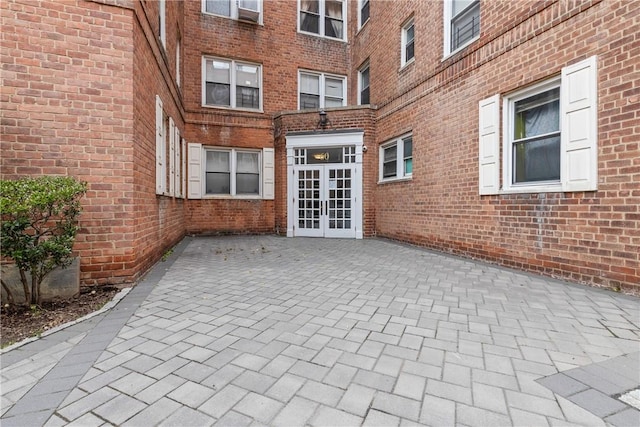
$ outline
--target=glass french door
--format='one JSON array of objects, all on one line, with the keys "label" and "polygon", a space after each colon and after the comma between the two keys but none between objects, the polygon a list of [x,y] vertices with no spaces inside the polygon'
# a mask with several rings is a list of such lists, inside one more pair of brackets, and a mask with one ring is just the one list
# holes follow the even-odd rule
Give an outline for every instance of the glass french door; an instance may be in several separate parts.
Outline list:
[{"label": "glass french door", "polygon": [[313,237],[355,237],[355,223],[354,219],[355,193],[353,186],[354,180],[354,166],[339,164],[319,165],[299,166],[294,169],[295,179],[297,184],[294,199],[294,225],[296,229],[295,235]]}]

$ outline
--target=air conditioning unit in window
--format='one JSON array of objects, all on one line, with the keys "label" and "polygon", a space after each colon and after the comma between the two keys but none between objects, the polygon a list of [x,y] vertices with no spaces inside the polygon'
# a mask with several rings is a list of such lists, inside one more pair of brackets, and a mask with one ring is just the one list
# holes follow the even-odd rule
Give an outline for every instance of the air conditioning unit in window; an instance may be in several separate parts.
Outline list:
[{"label": "air conditioning unit in window", "polygon": [[238,8],[238,19],[247,22],[258,23],[260,18],[260,0],[236,0]]}]

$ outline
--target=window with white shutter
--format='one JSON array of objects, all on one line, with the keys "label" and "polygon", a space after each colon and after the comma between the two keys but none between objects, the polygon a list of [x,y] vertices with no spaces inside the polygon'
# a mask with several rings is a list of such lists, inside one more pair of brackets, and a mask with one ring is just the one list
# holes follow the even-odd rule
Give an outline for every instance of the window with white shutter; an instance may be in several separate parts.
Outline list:
[{"label": "window with white shutter", "polygon": [[165,121],[165,117],[163,109],[163,104],[159,96],[156,94],[156,194],[162,195],[165,194],[166,188],[166,151],[165,136],[166,130]]},{"label": "window with white shutter", "polygon": [[552,192],[593,191],[597,189],[597,58],[595,56],[563,68],[560,77],[556,77],[504,96],[503,102],[502,157],[502,189],[499,185],[498,161],[499,133],[498,121],[499,109],[499,94],[479,102],[479,194]]}]

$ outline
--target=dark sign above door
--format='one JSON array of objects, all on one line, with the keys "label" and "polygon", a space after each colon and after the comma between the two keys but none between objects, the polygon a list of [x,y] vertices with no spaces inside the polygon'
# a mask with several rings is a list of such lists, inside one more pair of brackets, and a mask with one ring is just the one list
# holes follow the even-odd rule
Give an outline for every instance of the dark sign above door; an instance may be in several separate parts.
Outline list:
[{"label": "dark sign above door", "polygon": [[306,149],[307,155],[306,163],[309,164],[337,163],[342,163],[343,151],[343,147],[338,147],[336,148]]}]

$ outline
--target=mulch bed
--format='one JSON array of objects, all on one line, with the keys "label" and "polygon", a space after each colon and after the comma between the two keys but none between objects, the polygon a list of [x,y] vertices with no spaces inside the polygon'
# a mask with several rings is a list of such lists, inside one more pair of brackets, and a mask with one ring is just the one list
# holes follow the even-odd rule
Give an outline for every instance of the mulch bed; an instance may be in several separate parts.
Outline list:
[{"label": "mulch bed", "polygon": [[69,300],[62,300],[46,302],[37,307],[12,306],[6,305],[0,307],[0,346],[4,347],[31,337],[39,335],[52,328],[79,318],[99,309],[111,300],[119,292],[120,287],[104,285],[103,286],[85,287],[81,288],[80,295]]}]

